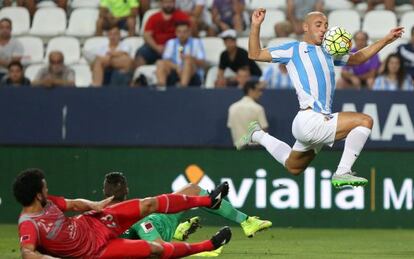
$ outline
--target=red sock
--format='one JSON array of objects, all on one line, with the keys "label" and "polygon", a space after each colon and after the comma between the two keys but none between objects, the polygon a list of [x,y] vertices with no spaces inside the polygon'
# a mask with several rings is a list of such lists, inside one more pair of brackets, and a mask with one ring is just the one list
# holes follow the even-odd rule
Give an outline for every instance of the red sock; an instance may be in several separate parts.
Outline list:
[{"label": "red sock", "polygon": [[175,213],[186,210],[196,207],[207,207],[211,206],[211,198],[208,196],[190,196],[175,194],[164,194],[156,197],[158,203],[158,207],[157,212],[162,213]]},{"label": "red sock", "polygon": [[206,251],[210,251],[214,249],[212,242],[210,240],[206,240],[198,243],[190,243],[181,242],[169,243],[163,243],[162,245],[164,249],[164,251],[162,255],[161,256],[162,259],[173,258],[179,258],[197,253]]}]

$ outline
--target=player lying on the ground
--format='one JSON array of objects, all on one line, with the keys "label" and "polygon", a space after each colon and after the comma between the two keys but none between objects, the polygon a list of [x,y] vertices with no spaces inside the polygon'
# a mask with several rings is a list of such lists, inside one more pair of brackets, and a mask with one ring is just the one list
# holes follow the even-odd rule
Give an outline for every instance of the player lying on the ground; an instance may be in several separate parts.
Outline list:
[{"label": "player lying on the ground", "polygon": [[265,147],[268,152],[292,174],[297,175],[303,172],[324,145],[332,146],[335,141],[345,139],[345,145],[341,160],[335,173],[332,177],[333,186],[340,187],[348,185],[355,186],[365,185],[368,181],[364,178],[355,176],[352,171],[352,167],[360,153],[371,132],[373,121],[371,117],[365,114],[353,112],[346,112],[332,113],[332,104],[335,88],[334,65],[357,65],[366,61],[386,46],[402,36],[404,30],[402,26],[391,29],[389,33],[379,40],[355,53],[341,56],[331,56],[321,46],[328,24],[327,18],[322,12],[311,12],[306,15],[303,24],[304,34],[302,42],[295,41],[262,49],[260,45],[260,28],[265,18],[266,9],[260,8],[253,12],[249,40],[249,58],[257,61],[274,62],[285,64],[296,91],[298,97],[300,109],[292,124],[292,132],[297,141],[292,147],[262,130],[256,121],[250,125],[248,134],[241,139],[237,145],[238,150],[249,143],[258,143]]},{"label": "player lying on the ground", "polygon": [[[128,239],[140,239],[158,242],[171,241],[173,238],[179,240],[185,240],[198,226],[198,217],[193,218],[179,225],[183,215],[183,212],[179,213],[166,215],[162,214],[152,214],[142,219],[136,223],[121,236]],[[246,236],[253,237],[257,232],[268,228],[272,226],[272,222],[265,220],[261,220],[256,217],[250,217],[233,207],[230,202],[223,199],[221,205],[217,210],[207,209],[207,211],[221,216],[232,221],[240,224]],[[113,204],[126,200],[129,191],[126,177],[122,173],[116,172],[106,174],[103,186],[103,192],[105,197],[114,197],[112,201]],[[176,194],[195,196],[202,195],[200,196],[208,195],[207,191],[194,184],[189,184],[181,190],[175,193]]]},{"label": "player lying on the ground", "polygon": [[[49,195],[46,180],[41,169],[26,169],[17,176],[13,185],[14,197],[24,206],[19,219],[19,230],[21,254],[24,259],[29,259],[63,257],[90,259],[103,258],[107,259],[126,258],[147,258],[151,256],[156,256],[162,258],[178,258],[204,251],[211,251],[229,242],[231,235],[230,228],[224,227],[209,240],[191,244],[182,242],[172,243],[157,243],[140,240],[129,240],[117,237],[140,219],[152,213],[175,213],[195,207],[200,206],[216,209],[220,207],[221,201],[228,193],[228,184],[224,183],[220,185],[207,196],[190,196],[174,194],[164,194],[159,196],[142,199],[132,199],[107,207],[111,203],[113,196],[98,202],[81,199],[67,199]],[[65,211],[87,212],[73,217],[67,217],[62,213]]]}]

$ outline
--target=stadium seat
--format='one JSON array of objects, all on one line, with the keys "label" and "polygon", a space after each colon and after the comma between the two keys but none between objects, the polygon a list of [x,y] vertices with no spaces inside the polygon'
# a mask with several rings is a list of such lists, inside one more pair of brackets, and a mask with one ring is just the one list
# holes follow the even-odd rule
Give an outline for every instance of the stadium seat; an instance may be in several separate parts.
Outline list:
[{"label": "stadium seat", "polygon": [[346,9],[342,10],[334,10],[328,14],[329,27],[338,26],[340,26],[344,28],[349,32],[352,34],[360,30],[361,26],[361,19],[359,14],[357,11],[350,9]]},{"label": "stadium seat", "polygon": [[82,53],[83,56],[87,61],[89,63],[93,62],[95,58],[97,49],[104,45],[108,43],[108,38],[103,36],[99,36],[101,37],[96,37],[88,38],[85,42],[83,46]]},{"label": "stadium seat", "polygon": [[272,47],[280,45],[288,42],[297,41],[295,38],[285,37],[278,37],[280,38],[275,38],[271,40],[267,43],[266,47]]},{"label": "stadium seat", "polygon": [[221,54],[225,49],[225,47],[222,39],[217,37],[204,37],[206,38],[201,38],[204,48],[207,62],[212,65],[218,64],[220,60],[220,56]]},{"label": "stadium seat", "polygon": [[403,38],[408,39],[412,38],[411,37],[411,29],[414,25],[414,11],[410,11],[405,13],[401,16],[401,17],[399,25],[404,27],[405,29],[405,33],[403,34]]},{"label": "stadium seat", "polygon": [[384,47],[378,54],[381,61],[384,61],[389,54],[394,53],[396,52],[399,45],[407,43],[406,40],[402,39],[398,39],[396,40],[390,44]]},{"label": "stadium seat", "polygon": [[[328,1],[324,1],[325,9],[329,11],[331,11],[341,9],[351,9],[353,8],[353,4],[349,1],[345,0],[330,0]],[[331,21],[328,22],[331,23]]]},{"label": "stadium seat", "polygon": [[274,27],[276,23],[281,22],[286,20],[286,16],[284,12],[280,10],[268,10],[266,13],[266,18],[261,26],[260,35],[261,38],[271,38],[275,37]]},{"label": "stadium seat", "polygon": [[39,63],[43,61],[44,53],[44,47],[43,42],[40,38],[31,36],[22,36],[17,38],[21,43],[23,46],[24,51],[22,59],[22,63],[25,65],[37,63]]},{"label": "stadium seat", "polygon": [[78,39],[74,37],[62,36],[60,37],[52,38],[49,42],[47,46],[45,57],[45,61],[47,64],[49,53],[52,51],[60,51],[64,54],[65,64],[73,64],[79,62],[80,56],[80,44]]},{"label": "stadium seat", "polygon": [[20,35],[28,33],[30,28],[30,15],[27,9],[22,7],[5,7],[0,10],[0,19],[5,18],[9,18],[12,22],[12,35],[17,36],[15,35]]},{"label": "stadium seat", "polygon": [[138,67],[135,71],[133,77],[133,81],[141,75],[141,74],[145,76],[149,85],[155,85],[157,81],[156,74],[155,75],[156,69],[156,65],[145,65]]},{"label": "stadium seat", "polygon": [[52,8],[42,8],[37,10],[34,16],[33,21],[32,27],[29,34],[33,35],[45,37],[51,37],[64,34],[66,27],[66,14],[64,10],[60,8],[56,8],[50,7]]},{"label": "stadium seat", "polygon": [[135,54],[138,48],[142,46],[144,43],[144,39],[141,37],[127,37],[129,38],[125,38],[122,42],[127,45],[129,46],[130,52],[131,53],[129,53],[132,58],[135,58]]},{"label": "stadium seat", "polygon": [[99,0],[72,0],[70,4],[71,8],[73,9],[80,8],[98,8],[99,6]]},{"label": "stadium seat", "polygon": [[68,28],[66,31],[66,35],[78,37],[90,37],[94,35],[96,30],[96,22],[98,18],[99,14],[99,10],[92,8],[78,8],[73,11],[70,16],[69,21]]},{"label": "stadium seat", "polygon": [[143,35],[144,29],[147,22],[150,16],[157,12],[161,11],[160,10],[159,8],[154,8],[156,9],[150,9],[145,12],[142,20],[141,27],[139,33],[139,35]]},{"label": "stadium seat", "polygon": [[32,64],[27,67],[25,71],[25,77],[27,77],[32,83],[33,81],[40,70],[41,69],[47,65],[43,64]]},{"label": "stadium seat", "polygon": [[89,65],[83,64],[78,64],[70,66],[75,72],[75,85],[78,87],[88,87],[91,85],[92,81],[92,73]]},{"label": "stadium seat", "polygon": [[[212,89],[215,88],[215,81],[216,81],[219,68],[218,66],[213,66],[208,70],[204,86],[204,88],[208,89]],[[227,78],[228,77],[233,77],[236,75],[231,69],[227,68],[226,68],[224,72],[224,76]]]},{"label": "stadium seat", "polygon": [[[237,40],[237,45],[240,47],[246,49],[244,50],[248,50],[248,45],[249,37],[238,37]],[[261,44],[262,48],[264,46],[262,41]]]},{"label": "stadium seat", "polygon": [[44,8],[57,7],[56,3],[53,1],[47,0],[49,1],[41,1],[37,3],[36,7],[39,8]]},{"label": "stadium seat", "polygon": [[397,19],[395,13],[387,10],[374,10],[366,13],[362,26],[362,30],[368,33],[369,37],[372,39],[378,39],[384,37],[388,33],[390,29],[397,26]]},{"label": "stadium seat", "polygon": [[253,10],[262,7],[260,8],[264,8],[268,10],[275,9],[286,9],[286,1],[284,0],[252,0],[248,3],[246,3],[247,9]]}]

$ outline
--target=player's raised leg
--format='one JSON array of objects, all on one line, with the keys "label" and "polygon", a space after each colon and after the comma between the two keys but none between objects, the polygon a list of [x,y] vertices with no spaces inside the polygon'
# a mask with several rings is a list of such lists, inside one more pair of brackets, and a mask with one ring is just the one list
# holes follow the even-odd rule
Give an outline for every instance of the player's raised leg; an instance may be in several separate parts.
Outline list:
[{"label": "player's raised leg", "polygon": [[358,157],[370,134],[373,125],[373,121],[371,117],[362,113],[350,112],[341,112],[338,117],[337,130],[335,140],[340,140],[345,138],[345,144],[343,153],[340,162],[336,171],[332,178],[332,184],[336,187],[349,186],[364,186],[368,181],[364,178],[360,177],[356,177],[352,171],[352,167]]}]

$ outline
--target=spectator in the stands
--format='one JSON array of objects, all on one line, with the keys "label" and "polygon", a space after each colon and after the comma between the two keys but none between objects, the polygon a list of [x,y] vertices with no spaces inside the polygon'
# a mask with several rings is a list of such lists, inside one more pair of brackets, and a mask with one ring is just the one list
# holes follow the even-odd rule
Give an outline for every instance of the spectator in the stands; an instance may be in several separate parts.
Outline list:
[{"label": "spectator in the stands", "polygon": [[409,4],[413,5],[414,3],[414,1],[412,0],[367,0],[367,7],[366,11],[368,12],[372,10],[379,4],[384,4],[384,8],[387,10],[389,10],[395,12],[395,7],[401,5],[405,4]]},{"label": "spectator in the stands", "polygon": [[[362,64],[354,66],[346,66],[342,68],[341,75],[337,82],[337,89],[359,89],[365,87],[371,88],[374,82],[377,72],[381,65],[380,59],[378,54],[376,54]],[[359,31],[354,34],[355,48],[351,49],[351,53],[354,53],[361,49],[365,48],[368,44],[369,37],[367,33],[363,31]]]},{"label": "spectator in the stands", "polygon": [[230,29],[234,29],[238,34],[242,33],[246,26],[244,19],[245,5],[245,0],[214,0],[211,11],[213,23],[214,23],[217,32],[221,32]]},{"label": "spectator in the stands", "polygon": [[[287,0],[287,20],[292,24],[293,32],[299,35],[303,35],[303,20],[307,13],[313,11],[317,11],[324,12],[324,0]],[[280,26],[277,23],[276,27]]]},{"label": "spectator in the stands", "polygon": [[173,86],[177,85],[178,87],[199,86],[201,85],[204,74],[205,60],[205,53],[200,39],[191,37],[191,30],[188,22],[176,23],[176,38],[168,40],[162,59],[157,61],[156,65],[157,67],[156,71],[158,86]]},{"label": "spectator in the stands", "polygon": [[[31,16],[32,17],[33,17],[37,9],[37,4],[42,1],[45,1],[43,0],[3,0],[3,6],[10,6],[14,3],[16,3],[17,6],[21,6],[27,8]],[[58,7],[62,8],[66,11],[67,10],[67,6],[68,0],[53,0],[57,6]]]},{"label": "spectator in the stands", "polygon": [[414,25],[411,29],[411,37],[409,42],[405,44],[400,45],[397,50],[397,52],[403,60],[404,67],[407,73],[414,79]]},{"label": "spectator in the stands", "polygon": [[116,26],[114,26],[108,30],[108,43],[102,46],[98,49],[97,54],[92,66],[93,86],[98,87],[105,85],[129,85],[131,77],[131,70],[133,63],[133,59],[129,55],[130,50],[128,45],[124,44],[121,40],[120,29]]},{"label": "spectator in the stands", "polygon": [[414,90],[413,85],[412,78],[405,73],[404,67],[402,63],[402,60],[398,54],[393,53],[386,58],[383,70],[376,78],[373,86],[373,90],[387,90],[391,91],[400,90],[407,90],[411,91]]},{"label": "spectator in the stands", "polygon": [[20,61],[23,55],[23,46],[19,41],[12,37],[11,33],[12,29],[12,21],[7,18],[2,18],[0,21],[0,80],[8,71],[8,65],[13,61]]},{"label": "spectator in the stands", "polygon": [[274,27],[275,36],[278,37],[289,37],[293,32],[293,28],[292,23],[291,23],[288,21],[281,21],[283,22],[276,23]]},{"label": "spectator in the stands", "polygon": [[212,23],[211,16],[207,13],[209,12],[206,5],[206,0],[180,0],[176,2],[176,8],[188,14],[190,18],[192,26],[192,34],[194,37],[198,37],[200,31],[206,31],[208,36],[213,36],[215,35],[214,31],[212,27]]},{"label": "spectator in the stands", "polygon": [[161,11],[158,12],[149,17],[144,29],[144,38],[145,44],[137,50],[135,61],[137,66],[148,64],[154,64],[157,60],[161,58],[167,41],[175,37],[175,26],[177,22],[189,22],[190,20],[187,14],[175,8],[175,0],[160,0],[161,7]]},{"label": "spectator in the stands", "polygon": [[224,74],[226,68],[230,68],[236,75],[239,69],[245,67],[249,68],[251,76],[257,79],[262,75],[261,71],[257,64],[253,60],[249,60],[247,51],[237,46],[237,40],[236,36],[237,34],[235,30],[226,30],[219,35],[223,39],[226,49],[226,50],[221,53],[217,78],[216,83],[215,82],[216,87],[223,87],[235,85],[239,83],[234,83],[236,79],[234,78],[226,78]]},{"label": "spectator in the stands", "polygon": [[30,80],[24,76],[24,70],[22,64],[18,61],[12,61],[8,66],[8,74],[1,79],[0,84],[1,87],[5,87],[10,86],[15,87],[26,86],[30,86]]},{"label": "spectator in the stands", "polygon": [[99,17],[96,24],[96,35],[101,36],[104,30],[108,30],[110,28],[117,25],[120,29],[124,29],[128,31],[128,36],[134,36],[135,34],[136,21],[138,13],[138,9],[139,5],[138,0],[126,0],[122,1],[116,0],[100,0],[100,6]]},{"label": "spectator in the stands", "polygon": [[49,55],[49,64],[45,67],[40,70],[36,76],[32,83],[33,86],[38,87],[52,88],[53,87],[75,87],[75,72],[64,64],[64,57],[61,51],[52,51]]},{"label": "spectator in the stands", "polygon": [[258,121],[262,129],[266,131],[268,127],[268,122],[266,116],[264,107],[258,103],[259,100],[263,93],[264,88],[263,84],[256,80],[249,80],[243,87],[244,96],[238,101],[234,103],[229,107],[228,112],[227,126],[230,130],[234,146],[241,137],[247,133],[248,124],[253,121]]},{"label": "spectator in the stands", "polygon": [[294,87],[292,81],[291,81],[287,70],[286,65],[279,63],[278,64],[270,63],[265,69],[261,78],[261,81],[265,83],[266,84],[266,88],[273,89],[293,89]]}]

